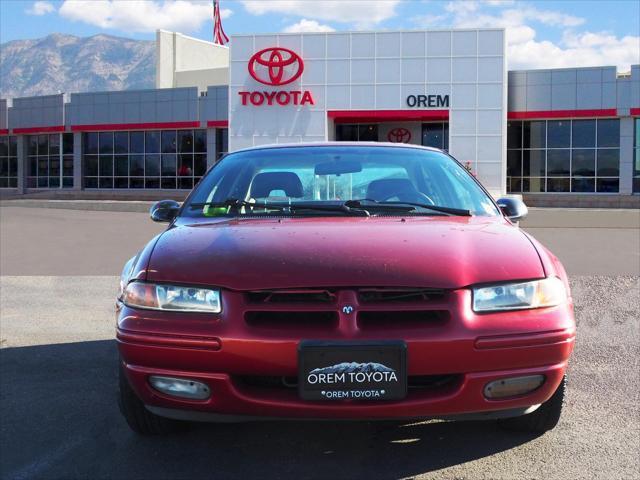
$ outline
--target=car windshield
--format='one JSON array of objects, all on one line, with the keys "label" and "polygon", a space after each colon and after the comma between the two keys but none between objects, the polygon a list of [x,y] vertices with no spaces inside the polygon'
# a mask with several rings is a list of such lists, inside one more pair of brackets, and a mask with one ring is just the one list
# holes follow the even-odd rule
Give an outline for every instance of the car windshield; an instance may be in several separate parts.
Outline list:
[{"label": "car windshield", "polygon": [[266,215],[320,215],[371,214],[464,215],[500,215],[497,207],[466,170],[449,156],[439,151],[404,147],[319,145],[310,146],[271,148],[241,151],[226,156],[202,179],[182,210],[181,216],[200,217]]}]

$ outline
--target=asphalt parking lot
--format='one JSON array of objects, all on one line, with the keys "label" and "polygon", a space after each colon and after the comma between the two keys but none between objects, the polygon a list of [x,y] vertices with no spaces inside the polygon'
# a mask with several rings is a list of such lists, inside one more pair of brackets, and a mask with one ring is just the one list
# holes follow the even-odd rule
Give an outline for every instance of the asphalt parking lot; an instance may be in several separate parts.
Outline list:
[{"label": "asphalt parking lot", "polygon": [[166,438],[141,438],[130,432],[116,406],[117,357],[114,336],[113,305],[119,271],[124,261],[163,227],[148,221],[146,214],[0,207],[0,479],[45,478],[219,478],[258,477],[295,478],[559,478],[640,478],[640,230],[635,223],[606,225],[588,220],[569,226],[539,215],[523,225],[562,259],[571,277],[578,324],[578,339],[569,371],[570,385],[565,413],[558,428],[540,437],[502,432],[493,423],[471,422],[462,423],[426,422],[412,424],[364,422],[357,423],[275,422],[194,426],[191,430]]}]

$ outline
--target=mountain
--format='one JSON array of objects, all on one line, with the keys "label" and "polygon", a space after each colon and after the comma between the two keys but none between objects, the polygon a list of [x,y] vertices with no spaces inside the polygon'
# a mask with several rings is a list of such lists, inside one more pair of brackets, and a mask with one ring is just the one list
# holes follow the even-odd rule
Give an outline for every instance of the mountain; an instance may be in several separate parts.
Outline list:
[{"label": "mountain", "polygon": [[379,363],[373,362],[362,363],[352,362],[344,362],[329,367],[317,368],[311,371],[310,374],[329,373],[350,373],[354,372],[357,373],[386,372],[394,372],[396,371]]},{"label": "mountain", "polygon": [[155,83],[155,42],[135,40],[101,34],[85,38],[61,34],[52,34],[40,39],[28,40],[15,40],[0,44],[0,98],[53,94],[64,92],[80,92],[152,88]]}]

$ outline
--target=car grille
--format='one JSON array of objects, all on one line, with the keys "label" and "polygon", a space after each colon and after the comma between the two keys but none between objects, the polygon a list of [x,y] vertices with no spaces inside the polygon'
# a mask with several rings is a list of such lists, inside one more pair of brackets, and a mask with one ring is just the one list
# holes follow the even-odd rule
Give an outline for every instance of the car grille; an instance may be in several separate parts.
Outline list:
[{"label": "car grille", "polygon": [[252,304],[294,304],[315,303],[328,304],[335,303],[336,299],[335,293],[328,290],[266,290],[262,291],[251,291],[246,294],[247,303]]},{"label": "car grille", "polygon": [[372,303],[389,303],[426,302],[443,299],[445,295],[445,291],[441,289],[409,289],[377,288],[358,289],[358,296],[359,302],[363,304]]},{"label": "car grille", "polygon": [[[354,289],[334,288],[265,290],[251,291],[243,294],[245,323],[248,327],[258,329],[306,331],[307,334],[326,333],[338,329],[341,321],[354,322],[358,329],[365,331],[389,331],[430,329],[445,325],[450,320],[449,305],[449,292],[441,289],[368,287]],[[345,308],[350,308],[348,314]]]},{"label": "car grille", "polygon": [[388,330],[416,329],[440,326],[446,323],[449,319],[449,315],[447,311],[437,310],[419,310],[415,311],[363,311],[358,313],[357,318],[357,323],[360,330],[371,330],[390,329]]},{"label": "car grille", "polygon": [[286,330],[293,329],[297,330],[301,329],[305,330],[312,329],[333,329],[338,327],[338,314],[334,311],[250,311],[245,314],[245,321],[248,326],[256,328],[281,329]]}]

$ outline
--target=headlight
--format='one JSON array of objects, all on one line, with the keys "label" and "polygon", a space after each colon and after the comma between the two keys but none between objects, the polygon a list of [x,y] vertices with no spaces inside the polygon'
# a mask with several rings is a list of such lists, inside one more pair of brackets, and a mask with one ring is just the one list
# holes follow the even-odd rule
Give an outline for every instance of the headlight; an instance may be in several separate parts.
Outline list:
[{"label": "headlight", "polygon": [[473,289],[473,310],[477,312],[530,309],[555,306],[565,302],[566,298],[566,291],[563,283],[558,277],[550,277],[545,279],[536,281],[498,285]]},{"label": "headlight", "polygon": [[120,278],[118,296],[118,298],[122,298],[126,288],[127,284],[132,272],[135,265],[135,261],[137,260],[137,256],[136,256],[129,259],[124,266]]},{"label": "headlight", "polygon": [[221,313],[220,291],[216,290],[181,286],[135,282],[131,282],[126,287],[122,296],[122,300],[125,305],[136,308],[189,312],[196,312]]}]

